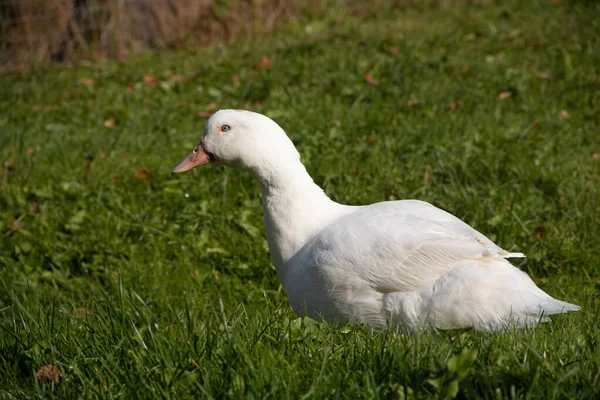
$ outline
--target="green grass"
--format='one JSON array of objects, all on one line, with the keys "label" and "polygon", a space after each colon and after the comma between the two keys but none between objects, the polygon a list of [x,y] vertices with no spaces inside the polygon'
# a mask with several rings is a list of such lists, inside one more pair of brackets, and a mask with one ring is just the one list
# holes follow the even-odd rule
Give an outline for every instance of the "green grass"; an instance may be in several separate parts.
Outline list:
[{"label": "green grass", "polygon": [[[600,395],[599,291],[600,283],[600,73],[600,8],[595,2],[539,2],[489,6],[407,7],[358,18],[335,15],[284,29],[269,39],[185,53],[150,55],[126,61],[57,68],[21,77],[0,77],[0,372],[0,398],[314,398],[445,398],[457,394],[459,398],[592,398]],[[413,338],[353,325],[340,329],[294,316],[270,261],[263,228],[259,186],[248,174],[213,164],[173,178],[169,170],[196,145],[204,124],[197,112],[210,112],[212,102],[218,108],[252,108],[273,117],[294,140],[310,173],[332,198],[342,203],[361,204],[400,198],[420,198],[452,212],[508,250],[521,250],[529,256],[521,265],[548,294],[584,307],[580,313],[559,316],[535,329],[495,335],[472,332],[426,332]],[[36,371],[45,364],[54,364],[61,372],[60,383],[36,379]],[[264,55],[275,61],[270,68],[257,67]],[[144,74],[153,74],[155,82],[144,82]]]}]

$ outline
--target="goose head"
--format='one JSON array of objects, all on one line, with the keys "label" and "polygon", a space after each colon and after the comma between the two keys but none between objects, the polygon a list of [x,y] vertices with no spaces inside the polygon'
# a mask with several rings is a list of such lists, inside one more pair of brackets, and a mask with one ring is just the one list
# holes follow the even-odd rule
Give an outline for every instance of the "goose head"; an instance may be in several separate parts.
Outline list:
[{"label": "goose head", "polygon": [[260,178],[268,174],[269,170],[280,168],[290,162],[299,161],[300,156],[293,144],[278,124],[264,115],[248,111],[236,110],[220,110],[211,116],[207,121],[198,144],[190,154],[172,170],[172,173],[179,173],[210,162],[221,162],[250,171]]}]

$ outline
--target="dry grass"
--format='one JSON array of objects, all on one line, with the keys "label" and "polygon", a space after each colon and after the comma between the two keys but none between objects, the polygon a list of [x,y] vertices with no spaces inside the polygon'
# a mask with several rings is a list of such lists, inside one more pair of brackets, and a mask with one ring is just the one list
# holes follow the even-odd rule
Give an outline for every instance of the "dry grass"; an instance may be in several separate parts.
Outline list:
[{"label": "dry grass", "polygon": [[[146,50],[155,50],[190,48],[226,42],[244,35],[250,38],[272,31],[280,23],[304,17],[313,18],[338,12],[366,17],[383,9],[432,6],[453,7],[458,3],[447,0],[329,0],[325,1],[313,0],[0,0],[0,72],[23,72],[51,62],[73,63],[82,59],[121,58]],[[474,3],[486,3],[488,0],[479,0]]]},{"label": "dry grass", "polygon": [[229,41],[243,33],[251,36],[272,30],[276,25],[297,15],[303,10],[317,10],[319,2],[287,0],[58,0],[0,0],[0,64],[4,70],[27,70],[34,66],[52,61],[71,62],[81,59],[119,58],[144,50],[174,49]]}]

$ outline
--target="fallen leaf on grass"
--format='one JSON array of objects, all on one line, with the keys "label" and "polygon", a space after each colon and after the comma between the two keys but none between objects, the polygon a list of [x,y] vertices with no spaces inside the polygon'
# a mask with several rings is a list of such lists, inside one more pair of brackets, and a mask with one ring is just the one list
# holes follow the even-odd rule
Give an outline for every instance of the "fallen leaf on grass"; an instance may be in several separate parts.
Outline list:
[{"label": "fallen leaf on grass", "polygon": [[469,70],[469,66],[467,65],[463,65],[461,69],[461,72],[464,73],[468,72]]},{"label": "fallen leaf on grass", "polygon": [[540,72],[536,75],[541,79],[549,79],[551,77],[550,73],[546,72]]},{"label": "fallen leaf on grass", "polygon": [[400,50],[398,47],[391,47],[389,50],[390,53],[394,55],[398,54]]},{"label": "fallen leaf on grass", "polygon": [[133,93],[134,89],[133,90],[133,86],[129,85],[126,88],[126,93],[130,94]]},{"label": "fallen leaf on grass", "polygon": [[376,82],[372,75],[370,74],[365,74],[364,77],[365,82],[369,85],[372,86],[374,86]]},{"label": "fallen leaf on grass", "polygon": [[10,231],[15,231],[20,230],[24,228],[24,223],[22,220],[14,219],[13,219],[8,222],[7,226]]},{"label": "fallen leaf on grass", "polygon": [[561,110],[559,116],[560,119],[569,119],[570,117],[570,115],[568,111],[566,110]]},{"label": "fallen leaf on grass", "polygon": [[140,180],[148,181],[150,178],[151,174],[149,170],[142,168],[140,168],[134,172],[135,177]]},{"label": "fallen leaf on grass", "polygon": [[543,240],[546,234],[546,228],[543,226],[539,226],[535,228],[534,234],[537,240]]},{"label": "fallen leaf on grass", "polygon": [[29,147],[27,150],[27,156],[28,158],[32,158],[34,155],[36,151],[37,150],[33,147]]},{"label": "fallen leaf on grass", "polygon": [[198,117],[201,118],[209,118],[212,114],[210,112],[206,111],[199,111],[197,114]]},{"label": "fallen leaf on grass", "polygon": [[237,83],[236,84],[240,82],[240,77],[237,75],[233,75],[232,78],[233,83]]},{"label": "fallen leaf on grass", "polygon": [[153,74],[144,74],[143,77],[144,83],[146,83],[148,85],[154,86],[156,83],[156,76]]},{"label": "fallen leaf on grass", "polygon": [[86,307],[81,306],[79,307],[78,307],[73,310],[73,314],[81,318],[83,318],[88,317],[92,315],[92,311],[86,308]]},{"label": "fallen leaf on grass", "polygon": [[275,61],[267,56],[263,56],[261,60],[258,65],[259,68],[262,69],[269,68],[273,66]]},{"label": "fallen leaf on grass", "polygon": [[48,364],[41,367],[36,373],[36,377],[41,381],[50,381],[52,380],[59,384],[60,380],[60,376],[63,374],[52,364]]},{"label": "fallen leaf on grass", "polygon": [[105,120],[103,124],[105,128],[111,128],[115,126],[115,120],[114,118],[110,118],[106,120]]},{"label": "fallen leaf on grass", "polygon": [[591,158],[595,160],[600,159],[600,153],[596,153],[596,152],[592,154]]},{"label": "fallen leaf on grass", "polygon": [[449,106],[450,111],[453,112],[457,109],[458,103],[455,101],[451,101],[453,102],[450,102],[448,106]]},{"label": "fallen leaf on grass", "polygon": [[505,92],[501,92],[498,96],[498,98],[503,100],[511,97],[512,96],[512,92],[508,91],[503,91]]},{"label": "fallen leaf on grass", "polygon": [[80,78],[79,83],[84,86],[89,87],[93,86],[95,82],[94,81],[94,80],[90,78],[87,78],[83,77],[85,78]]},{"label": "fallen leaf on grass", "polygon": [[39,213],[41,211],[40,208],[39,204],[37,202],[33,202],[30,204],[29,211],[35,213]]},{"label": "fallen leaf on grass", "polygon": [[214,103],[209,103],[207,107],[208,110],[212,110],[211,111],[216,109],[216,104]]},{"label": "fallen leaf on grass", "polygon": [[420,100],[416,99],[411,99],[407,101],[407,106],[412,107],[413,105],[417,105],[420,104]]}]

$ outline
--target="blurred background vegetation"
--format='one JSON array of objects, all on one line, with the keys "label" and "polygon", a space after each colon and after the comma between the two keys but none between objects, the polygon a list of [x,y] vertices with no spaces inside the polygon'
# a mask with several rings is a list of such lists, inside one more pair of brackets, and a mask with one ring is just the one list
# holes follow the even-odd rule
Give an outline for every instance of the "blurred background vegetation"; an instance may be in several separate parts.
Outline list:
[{"label": "blurred background vegetation", "polygon": [[23,71],[52,61],[68,63],[84,59],[120,58],[146,50],[181,49],[226,42],[241,36],[248,38],[271,31],[283,22],[300,21],[320,17],[327,13],[343,10],[347,14],[366,15],[388,8],[394,8],[423,3],[451,3],[447,2],[386,1],[380,0],[365,2],[354,0],[107,0],[0,0],[0,66],[6,71]]}]

